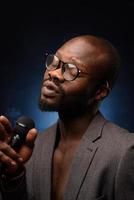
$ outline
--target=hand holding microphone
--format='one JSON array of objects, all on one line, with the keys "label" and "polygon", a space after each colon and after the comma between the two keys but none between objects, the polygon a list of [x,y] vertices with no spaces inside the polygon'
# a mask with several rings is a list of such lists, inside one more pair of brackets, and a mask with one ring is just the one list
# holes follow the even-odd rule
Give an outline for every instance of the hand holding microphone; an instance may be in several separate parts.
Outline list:
[{"label": "hand holding microphone", "polygon": [[0,174],[5,173],[13,176],[14,175],[21,169],[24,163],[31,157],[35,140],[37,135],[37,131],[34,127],[34,121],[29,118],[23,116],[18,119],[14,128],[12,128],[11,124],[7,118],[3,116],[0,116],[0,163]]}]

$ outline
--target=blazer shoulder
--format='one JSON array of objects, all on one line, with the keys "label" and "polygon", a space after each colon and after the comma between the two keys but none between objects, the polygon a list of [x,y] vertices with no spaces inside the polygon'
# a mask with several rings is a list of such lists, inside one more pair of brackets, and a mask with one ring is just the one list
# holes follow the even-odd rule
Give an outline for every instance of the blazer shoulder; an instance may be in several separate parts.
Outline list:
[{"label": "blazer shoulder", "polygon": [[49,140],[50,140],[54,137],[55,137],[57,129],[58,123],[59,122],[56,122],[49,127],[43,131],[38,133],[38,135],[35,142],[36,145],[40,145],[45,143]]},{"label": "blazer shoulder", "polygon": [[104,124],[106,125],[103,127],[103,134],[101,134],[107,137],[112,139],[109,139],[114,142],[114,143],[118,145],[121,144],[129,144],[127,145],[131,144],[129,143],[134,144],[134,133],[129,132],[128,130],[117,125],[111,122],[107,121],[108,122]]},{"label": "blazer shoulder", "polygon": [[126,129],[122,127],[121,127],[118,125],[112,122],[108,121],[105,123],[105,124],[104,128],[110,130],[110,132],[124,133],[128,133],[130,132]]}]

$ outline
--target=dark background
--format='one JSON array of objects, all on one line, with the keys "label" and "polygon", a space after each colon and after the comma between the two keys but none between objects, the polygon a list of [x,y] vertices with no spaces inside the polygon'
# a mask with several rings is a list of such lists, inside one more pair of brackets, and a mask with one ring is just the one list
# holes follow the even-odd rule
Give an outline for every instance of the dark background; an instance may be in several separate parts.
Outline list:
[{"label": "dark background", "polygon": [[57,113],[41,113],[38,108],[38,99],[41,81],[43,76],[45,53],[48,52],[53,52],[65,41],[74,36],[82,34],[91,34],[104,37],[110,41],[118,50],[122,59],[122,69],[118,80],[109,97],[104,102],[101,107],[101,111],[108,119],[129,130],[134,132],[134,108],[133,104],[134,100],[134,60],[133,62],[134,54],[134,42],[133,38],[134,32],[134,1],[130,0],[124,1],[92,1],[83,1],[76,2],[64,1],[62,3],[55,1],[40,3],[26,3],[19,1],[18,3],[8,2],[1,3],[0,8],[0,56],[1,54],[0,63],[0,114],[3,114],[10,118],[13,122],[21,115],[26,115],[31,117],[35,120],[36,126],[40,131],[47,127],[57,119]]}]

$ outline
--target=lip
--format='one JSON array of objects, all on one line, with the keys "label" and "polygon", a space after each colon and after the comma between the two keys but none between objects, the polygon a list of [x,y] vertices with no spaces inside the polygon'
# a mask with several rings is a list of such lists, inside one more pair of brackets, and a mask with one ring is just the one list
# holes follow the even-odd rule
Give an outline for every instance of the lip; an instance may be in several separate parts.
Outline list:
[{"label": "lip", "polygon": [[44,81],[42,87],[42,92],[44,96],[50,97],[54,97],[59,94],[60,94],[60,92],[59,87],[58,87],[53,83],[48,81]]}]

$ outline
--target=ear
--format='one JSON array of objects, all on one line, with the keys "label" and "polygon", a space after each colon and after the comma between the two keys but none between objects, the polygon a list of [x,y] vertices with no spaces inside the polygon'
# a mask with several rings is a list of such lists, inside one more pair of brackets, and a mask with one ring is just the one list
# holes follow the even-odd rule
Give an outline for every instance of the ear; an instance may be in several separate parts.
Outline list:
[{"label": "ear", "polygon": [[95,100],[97,101],[101,101],[106,97],[107,97],[110,91],[109,84],[107,83],[102,85],[101,85],[99,89],[97,91],[95,95]]}]

